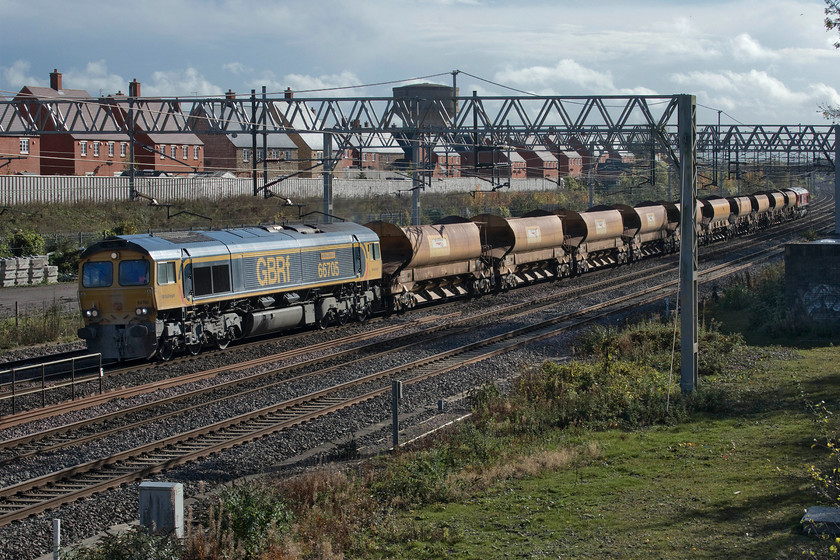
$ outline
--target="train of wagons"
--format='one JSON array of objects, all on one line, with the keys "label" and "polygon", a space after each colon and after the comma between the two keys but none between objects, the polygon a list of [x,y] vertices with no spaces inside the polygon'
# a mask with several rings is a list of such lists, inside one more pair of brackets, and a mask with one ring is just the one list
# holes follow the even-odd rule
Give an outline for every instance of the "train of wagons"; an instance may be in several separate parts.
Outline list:
[{"label": "train of wagons", "polygon": [[[85,326],[78,333],[91,352],[101,353],[104,360],[169,359],[176,353],[198,354],[206,346],[225,348],[231,341],[280,331],[366,319],[372,313],[408,310],[420,304],[456,297],[487,294],[546,279],[555,279],[676,251],[680,244],[680,205],[667,202],[646,202],[633,207],[624,205],[598,206],[583,212],[538,210],[512,219],[484,213],[469,219],[452,216],[431,225],[403,227],[379,221],[362,225],[346,222],[313,225],[295,224],[210,231],[184,231],[110,237],[87,248],[81,256],[79,272],[79,300]],[[698,198],[696,230],[701,245],[746,233],[805,215],[810,198],[807,189],[793,188],[744,196]]]}]

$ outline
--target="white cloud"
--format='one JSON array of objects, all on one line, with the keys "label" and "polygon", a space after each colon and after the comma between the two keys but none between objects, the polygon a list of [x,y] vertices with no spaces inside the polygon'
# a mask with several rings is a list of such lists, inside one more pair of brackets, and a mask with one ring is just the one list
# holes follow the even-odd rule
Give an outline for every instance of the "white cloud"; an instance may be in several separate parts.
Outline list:
[{"label": "white cloud", "polygon": [[746,61],[761,60],[771,60],[779,58],[779,54],[769,49],[764,48],[759,41],[750,36],[748,33],[743,33],[730,40],[730,45],[733,55],[736,60]]},{"label": "white cloud", "polygon": [[12,89],[5,93],[16,94],[24,85],[37,86],[45,85],[48,83],[46,78],[40,79],[29,74],[31,62],[23,60],[17,60],[9,67],[0,67],[0,72],[2,72],[3,80]]},{"label": "white cloud", "polygon": [[88,62],[83,70],[73,68],[63,73],[63,87],[70,89],[80,89],[85,90],[93,96],[108,95],[120,91],[127,92],[128,82],[124,77],[109,72],[105,60]]},{"label": "white cloud", "polygon": [[495,75],[494,80],[524,88],[533,87],[557,86],[567,82],[571,83],[587,90],[600,90],[606,93],[613,93],[616,89],[610,72],[601,72],[587,68],[572,59],[562,59],[554,67],[535,66],[518,69],[509,68]]},{"label": "white cloud", "polygon": [[192,96],[213,96],[223,94],[225,90],[209,81],[194,68],[190,67],[183,70],[159,71],[154,72],[150,83],[141,85],[141,96],[181,97]]},{"label": "white cloud", "polygon": [[340,73],[315,76],[304,74],[288,74],[278,80],[271,76],[267,75],[264,80],[260,80],[260,85],[265,85],[270,92],[282,92],[288,87],[297,92],[302,92],[315,97],[349,97],[365,95],[365,88],[352,87],[362,84],[362,80],[354,73],[349,71],[344,71]]},{"label": "white cloud", "polygon": [[231,62],[231,63],[222,64],[222,68],[230,72],[235,75],[240,75],[253,72],[253,70],[247,67],[243,64],[239,62]]}]

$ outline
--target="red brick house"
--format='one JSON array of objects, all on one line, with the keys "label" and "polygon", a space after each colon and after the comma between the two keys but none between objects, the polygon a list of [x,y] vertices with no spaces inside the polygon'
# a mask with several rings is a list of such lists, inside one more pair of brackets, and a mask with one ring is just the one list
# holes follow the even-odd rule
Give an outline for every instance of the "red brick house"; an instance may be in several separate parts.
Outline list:
[{"label": "red brick house", "polygon": [[[207,115],[203,106],[196,106],[189,117],[189,127],[205,145],[205,164],[208,171],[230,171],[241,177],[251,177],[256,160],[258,175],[265,169],[270,178],[295,174],[300,178],[316,176],[322,172],[321,164],[323,145],[322,135],[314,133],[283,133],[273,132],[266,135],[264,147],[262,134],[258,134],[256,154],[253,147],[253,135],[249,132],[252,115],[250,100],[235,104],[236,94],[229,90],[224,97],[231,102],[223,104],[219,114]],[[268,128],[273,130],[282,127],[290,127],[298,129],[311,129],[315,125],[306,122],[296,123],[286,122],[283,113],[285,108],[282,102],[270,107],[266,118]],[[213,130],[227,130],[224,135]],[[287,98],[292,96],[287,91]]]},{"label": "red brick house", "polygon": [[[36,135],[21,135],[17,136],[0,136],[0,174],[40,174],[40,138]],[[0,131],[25,129],[23,124],[15,113],[11,111],[11,106],[7,106],[8,110],[0,114]]]},{"label": "red brick house", "polygon": [[[100,99],[100,103],[112,105],[115,120],[121,127],[127,127],[129,111],[133,112],[135,123],[134,141],[135,145],[134,154],[137,168],[158,172],[164,172],[168,175],[186,175],[205,170],[205,147],[201,139],[195,134],[188,131],[187,120],[182,114],[177,101],[166,101],[159,99],[141,97],[141,84],[135,79],[129,85],[129,97],[119,94]],[[162,130],[167,132],[148,132],[152,130]]]},{"label": "red brick house", "polygon": [[[128,137],[118,131],[116,124],[107,112],[100,111],[97,102],[77,103],[81,100],[90,100],[91,96],[85,90],[63,89],[61,74],[56,70],[50,74],[50,87],[24,86],[14,99],[31,126],[40,131],[59,133],[40,134],[41,175],[113,175],[123,171],[128,161],[127,148]],[[67,123],[73,123],[76,127],[81,121],[91,130],[103,131],[95,133],[69,133]],[[38,112],[39,104],[30,104],[29,100],[37,100],[43,103]]]},{"label": "red brick house", "polygon": [[526,176],[530,178],[547,178],[557,182],[558,176],[558,158],[548,149],[544,146],[539,145],[535,145],[531,149],[524,146],[517,147],[516,152],[524,159],[526,168]]}]

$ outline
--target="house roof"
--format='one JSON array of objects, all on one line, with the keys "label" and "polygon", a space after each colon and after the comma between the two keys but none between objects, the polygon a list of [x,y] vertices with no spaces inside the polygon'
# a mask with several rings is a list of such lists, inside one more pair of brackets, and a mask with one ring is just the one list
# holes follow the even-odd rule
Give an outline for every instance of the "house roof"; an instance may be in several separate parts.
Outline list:
[{"label": "house roof", "polygon": [[[84,90],[67,89],[57,90],[47,87],[24,86],[14,100],[24,102],[28,99],[34,99],[45,102],[54,101],[54,103],[43,106],[49,110],[49,122],[56,131],[66,131],[82,122],[87,130],[99,132],[77,133],[67,133],[71,138],[90,141],[105,140],[125,141],[129,138],[127,134],[120,132],[111,110],[98,101],[91,100],[90,95]],[[39,123],[32,123],[37,127]]]},{"label": "house roof", "polygon": [[[134,111],[137,132],[141,132],[155,144],[161,144],[204,145],[196,134],[187,131],[187,120],[181,112],[176,102],[166,101],[150,98],[135,98],[133,103],[129,106],[129,98],[124,95],[116,95],[105,98],[100,101],[117,106],[126,119],[130,108]],[[163,130],[165,133],[155,133],[145,132],[150,129]]]},{"label": "house roof", "polygon": [[[25,124],[16,111],[14,105],[3,105],[3,107],[0,111],[0,132],[10,130],[27,130]],[[31,133],[22,133],[17,136],[37,136],[37,133],[33,132]],[[0,97],[0,101],[9,101],[5,97]]]}]

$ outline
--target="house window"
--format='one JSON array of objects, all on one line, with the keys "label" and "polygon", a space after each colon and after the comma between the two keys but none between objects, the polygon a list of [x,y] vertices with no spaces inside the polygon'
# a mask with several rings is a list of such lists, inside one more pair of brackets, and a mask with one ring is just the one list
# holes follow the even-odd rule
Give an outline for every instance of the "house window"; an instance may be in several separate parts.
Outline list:
[{"label": "house window", "polygon": [[291,154],[291,150],[286,150],[285,153],[285,159],[287,160],[291,160],[292,156]]},{"label": "house window", "polygon": [[121,157],[126,157],[127,149],[127,145],[125,142],[121,142],[120,149],[120,153]]},{"label": "house window", "polygon": [[87,142],[85,141],[80,141],[80,155],[82,156],[86,156],[87,154]]},{"label": "house window", "polygon": [[199,158],[199,148],[198,146],[194,146],[193,149],[193,158],[194,160],[198,160]]},{"label": "house window", "polygon": [[113,141],[109,141],[108,144],[108,155],[109,157],[113,157],[114,155],[114,143]]},{"label": "house window", "polygon": [[248,149],[243,149],[243,162],[249,162],[250,160],[250,150]]},{"label": "house window", "polygon": [[100,153],[100,152],[99,148],[100,144],[99,142],[94,142],[92,143],[93,149],[93,153],[94,157],[99,157]]},{"label": "house window", "polygon": [[188,146],[184,145],[182,147],[182,159],[186,160],[188,157]]},{"label": "house window", "polygon": [[275,149],[272,149],[271,152],[271,158],[275,160],[279,159],[279,150]]},{"label": "house window", "polygon": [[160,155],[160,159],[165,159],[165,155],[166,147],[165,145],[160,145],[159,148]]},{"label": "house window", "polygon": [[23,154],[29,154],[29,150],[30,142],[28,138],[21,138],[20,141],[20,153]]},{"label": "house window", "polygon": [[177,159],[177,146],[173,145],[171,147],[170,145],[170,150],[171,158],[173,159]]}]

